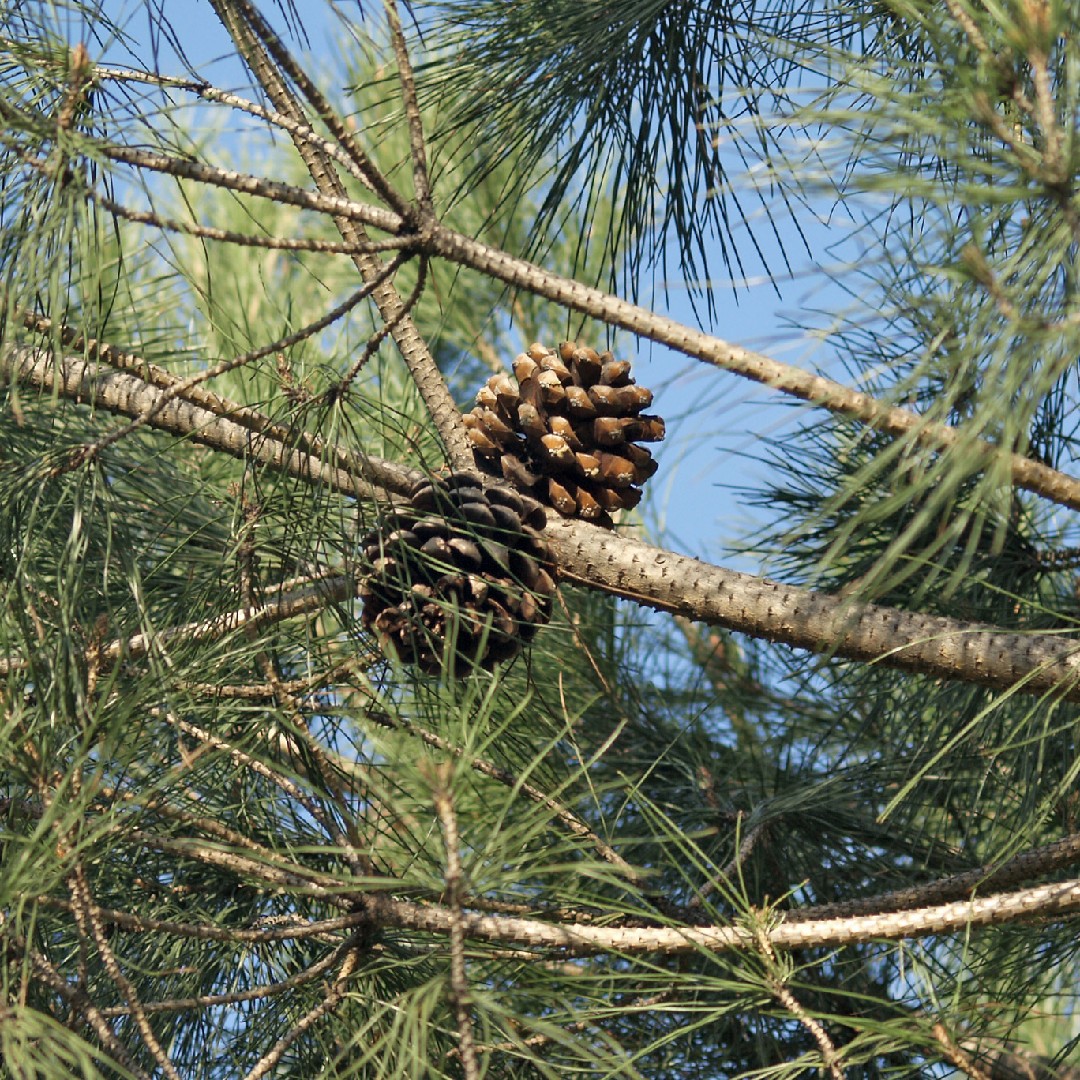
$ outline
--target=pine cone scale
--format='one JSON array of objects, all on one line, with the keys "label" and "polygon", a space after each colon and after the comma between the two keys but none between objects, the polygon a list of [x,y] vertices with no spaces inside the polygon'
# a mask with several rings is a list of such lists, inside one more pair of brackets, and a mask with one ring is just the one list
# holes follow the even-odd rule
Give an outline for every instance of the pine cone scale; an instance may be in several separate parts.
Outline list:
[{"label": "pine cone scale", "polygon": [[477,407],[466,415],[466,425],[478,465],[490,475],[500,476],[565,516],[575,516],[612,527],[611,513],[638,505],[642,485],[656,473],[656,463],[647,449],[638,444],[661,441],[665,433],[663,419],[641,412],[653,403],[653,392],[634,383],[630,362],[573,342],[565,342],[553,351],[536,342],[512,361],[513,377],[504,371],[492,377],[477,395]]}]

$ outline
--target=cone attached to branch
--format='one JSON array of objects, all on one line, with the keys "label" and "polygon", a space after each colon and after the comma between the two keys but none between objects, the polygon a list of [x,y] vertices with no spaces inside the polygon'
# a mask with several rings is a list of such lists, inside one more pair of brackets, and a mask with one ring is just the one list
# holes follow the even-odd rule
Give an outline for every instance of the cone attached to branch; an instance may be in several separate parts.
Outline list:
[{"label": "cone attached to branch", "polygon": [[443,479],[422,480],[413,490],[407,506],[396,508],[380,528],[366,536],[361,544],[365,577],[361,590],[363,605],[361,620],[400,660],[433,675],[445,668],[464,676],[474,665],[488,668],[515,655],[549,619],[555,587],[548,547],[541,535],[546,513],[537,501],[502,484],[493,485],[478,473],[462,472]]},{"label": "cone attached to branch", "polygon": [[567,517],[576,516],[611,528],[611,513],[638,505],[642,485],[655,473],[657,465],[648,449],[638,444],[661,441],[666,433],[663,419],[641,412],[652,404],[652,392],[634,383],[628,361],[617,360],[611,355],[567,341],[556,352],[536,343],[514,360],[512,377],[507,373],[496,373],[478,393],[476,407],[464,417],[478,465],[487,473],[504,478]]}]

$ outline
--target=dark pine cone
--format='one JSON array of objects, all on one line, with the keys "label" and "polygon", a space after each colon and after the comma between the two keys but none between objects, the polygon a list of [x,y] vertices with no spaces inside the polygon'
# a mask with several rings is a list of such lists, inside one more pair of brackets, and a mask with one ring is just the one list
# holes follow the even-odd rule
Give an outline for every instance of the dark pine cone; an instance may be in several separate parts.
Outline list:
[{"label": "dark pine cone", "polygon": [[397,507],[380,528],[363,539],[361,548],[367,576],[362,585],[362,625],[375,631],[401,661],[415,664],[428,674],[438,674],[446,665],[452,673],[464,675],[475,665],[488,668],[515,655],[549,619],[555,587],[550,571],[550,552],[540,533],[546,520],[540,503],[503,485],[484,486],[481,474],[464,472],[445,479],[422,480],[412,491],[408,507]]},{"label": "dark pine cone", "polygon": [[629,361],[618,361],[611,355],[566,341],[556,352],[536,343],[513,361],[514,376],[502,372],[493,376],[477,395],[477,406],[464,417],[479,466],[492,475],[500,475],[568,517],[573,515],[611,528],[613,511],[636,507],[642,495],[641,485],[653,475],[658,465],[642,443],[661,441],[666,431],[662,418],[640,413],[652,403],[652,392],[633,383]]}]

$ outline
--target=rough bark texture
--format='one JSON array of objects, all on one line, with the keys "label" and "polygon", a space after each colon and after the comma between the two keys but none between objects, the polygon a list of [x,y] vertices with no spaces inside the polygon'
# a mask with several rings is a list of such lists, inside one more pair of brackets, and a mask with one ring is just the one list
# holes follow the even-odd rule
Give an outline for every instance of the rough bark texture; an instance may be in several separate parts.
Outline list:
[{"label": "rough bark texture", "polygon": [[[1022,634],[963,621],[856,602],[718,567],[577,521],[550,521],[545,533],[563,579],[629,597],[661,610],[823,654],[879,663],[936,677],[963,680],[990,687],[1017,687],[1027,693],[1051,692],[1069,700],[1080,700],[1080,644],[1071,635]],[[407,493],[422,474],[415,470],[369,457],[342,468],[349,455],[325,447],[321,457],[255,431],[209,409],[178,399],[168,402],[149,424],[239,457],[249,457],[352,497],[382,500]],[[2,375],[127,416],[138,416],[156,404],[163,390],[135,375],[69,357],[57,365],[43,349],[10,350],[0,365]],[[251,425],[250,411],[236,405]]]}]

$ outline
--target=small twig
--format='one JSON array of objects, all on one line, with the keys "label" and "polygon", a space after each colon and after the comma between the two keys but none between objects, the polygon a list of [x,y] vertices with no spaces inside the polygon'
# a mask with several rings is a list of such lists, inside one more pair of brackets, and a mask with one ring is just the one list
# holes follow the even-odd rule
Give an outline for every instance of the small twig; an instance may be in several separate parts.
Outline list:
[{"label": "small twig", "polygon": [[57,116],[57,127],[60,131],[67,132],[72,128],[80,106],[85,102],[87,88],[92,79],[91,70],[92,66],[87,48],[84,43],[79,42],[70,51],[68,82]]},{"label": "small twig", "polygon": [[421,113],[418,103],[415,80],[395,0],[384,0],[398,72],[408,127],[413,168],[414,191],[422,214],[429,217],[434,216]]},{"label": "small twig", "polygon": [[[517,1041],[507,1041],[491,1044],[481,1044],[477,1049],[482,1053],[487,1054],[518,1051],[522,1048],[535,1048],[551,1042],[554,1036],[546,1033],[538,1033]],[[670,999],[675,992],[673,988],[629,1002],[619,1003],[620,1015],[625,1017],[632,1013],[647,1011]],[[564,1030],[568,1033],[580,1033],[597,1026],[593,1021],[580,1020],[569,1023]],[[447,1057],[458,1057],[457,1051],[451,1050]]]},{"label": "small twig", "polygon": [[[253,944],[313,938],[331,941],[343,931],[350,931],[370,924],[370,915],[361,911],[322,920],[308,921],[290,919],[286,924],[261,927],[224,928],[214,924],[184,923],[148,917],[114,909],[98,907],[96,911],[100,922],[116,926],[129,933],[163,934],[200,940]],[[71,901],[49,896],[33,897],[34,903],[52,909],[71,912],[73,908]]]},{"label": "small twig", "polygon": [[[732,859],[718,871],[717,875],[705,884],[689,901],[686,905],[688,909],[696,909],[701,907],[707,897],[719,887],[721,883],[730,885],[738,874],[742,865],[749,856],[760,839],[768,830],[770,822],[761,822],[749,830],[742,840]],[[742,821],[744,815],[740,810],[738,821]]]},{"label": "small twig", "polygon": [[447,904],[450,912],[449,936],[450,940],[450,978],[448,995],[458,1030],[458,1053],[466,1080],[475,1080],[480,1076],[471,1016],[471,1002],[465,958],[465,933],[462,915],[462,897],[464,889],[457,824],[449,783],[451,774],[450,765],[446,763],[436,769],[433,793],[434,804],[443,830],[446,859],[445,879]]},{"label": "small twig", "polygon": [[374,333],[370,335],[360,356],[354,363],[347,373],[333,388],[333,395],[340,396],[373,356],[379,347],[401,321],[408,316],[420,299],[426,286],[429,263],[426,258],[420,258],[416,284],[400,308],[392,317],[392,321],[383,323]]},{"label": "small twig", "polygon": [[939,1022],[932,1027],[932,1033],[942,1048],[944,1056],[949,1063],[963,1072],[973,1080],[991,1080],[991,1076],[976,1063],[969,1054],[956,1044],[943,1024]]},{"label": "small twig", "polygon": [[89,189],[85,192],[89,199],[115,216],[134,223],[150,225],[160,230],[179,233],[241,246],[272,250],[311,252],[322,254],[355,255],[359,250],[370,253],[397,250],[413,246],[416,240],[409,236],[392,237],[358,246],[353,243],[309,238],[280,237],[240,233],[215,227],[180,221],[160,215],[152,211],[142,211],[126,207],[106,196]]},{"label": "small twig", "polygon": [[779,974],[780,967],[766,931],[762,926],[757,928],[757,938],[759,947],[766,964],[766,979],[774,997],[785,1008],[804,1026],[817,1043],[825,1067],[834,1080],[845,1080],[839,1064],[839,1056],[835,1046],[821,1023],[809,1014],[795,996]]},{"label": "small twig", "polygon": [[250,770],[275,784],[290,798],[301,805],[322,827],[330,838],[348,848],[348,842],[329,819],[321,806],[289,778],[221,738],[189,722],[166,712],[162,714],[172,726],[198,740],[208,747],[227,753],[235,763]]},{"label": "small twig", "polygon": [[342,1000],[348,980],[356,969],[359,958],[359,950],[353,947],[346,955],[335,981],[328,991],[323,1001],[313,1008],[298,1021],[245,1076],[244,1080],[258,1080],[269,1073],[280,1060],[290,1046],[318,1021],[335,1009]]},{"label": "small twig", "polygon": [[[108,662],[137,659],[155,650],[165,650],[178,642],[192,642],[218,639],[251,625],[258,627],[315,613],[336,602],[356,596],[357,582],[350,576],[329,574],[324,577],[314,578],[309,586],[278,591],[276,596],[254,609],[245,607],[220,616],[149,634],[138,633],[126,638],[119,638],[99,648],[99,657]],[[0,674],[29,667],[28,660],[13,657],[0,657]]]},{"label": "small twig", "polygon": [[[145,1013],[164,1012],[179,1012],[267,999],[295,989],[308,983],[319,977],[338,961],[345,950],[355,947],[355,942],[351,939],[342,943],[328,955],[303,970],[281,981],[256,986],[244,991],[204,995],[192,998],[172,999],[143,1003],[141,1007]],[[110,1017],[129,1015],[130,1009],[123,1007],[111,1007],[100,1010],[103,1016]]]}]

